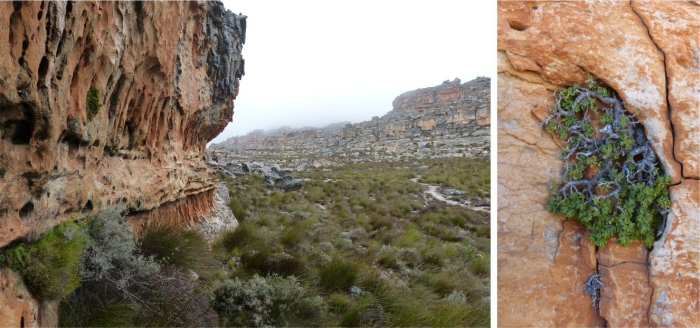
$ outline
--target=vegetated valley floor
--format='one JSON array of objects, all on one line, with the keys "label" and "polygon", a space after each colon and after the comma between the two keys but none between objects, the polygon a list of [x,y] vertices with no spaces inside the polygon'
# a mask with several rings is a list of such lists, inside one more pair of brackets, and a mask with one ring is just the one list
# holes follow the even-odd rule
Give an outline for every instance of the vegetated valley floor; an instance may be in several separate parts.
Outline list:
[{"label": "vegetated valley floor", "polygon": [[[343,163],[292,173],[304,183],[300,190],[283,192],[264,185],[262,176],[254,174],[231,177],[221,174],[221,181],[227,185],[231,199],[230,205],[241,225],[237,229],[222,236],[214,248],[226,269],[226,279],[232,279],[245,288],[256,284],[279,285],[284,277],[296,287],[294,304],[285,304],[284,297],[277,299],[278,305],[265,315],[267,322],[277,325],[312,326],[489,326],[490,298],[490,245],[488,204],[490,179],[488,159],[441,158],[377,163]],[[255,323],[243,311],[221,321],[233,325]],[[458,196],[445,196],[449,201],[435,199],[434,194],[448,188],[463,190],[466,194]]]}]

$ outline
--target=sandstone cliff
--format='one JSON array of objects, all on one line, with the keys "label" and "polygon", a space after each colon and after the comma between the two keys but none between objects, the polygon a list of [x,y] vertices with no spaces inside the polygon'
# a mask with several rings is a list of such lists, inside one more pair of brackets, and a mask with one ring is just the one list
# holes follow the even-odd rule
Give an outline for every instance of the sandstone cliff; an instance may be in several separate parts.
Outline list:
[{"label": "sandstone cliff", "polygon": [[[225,10],[220,2],[16,2],[0,3],[0,196],[0,248],[20,238],[30,240],[64,220],[112,206],[121,206],[133,213],[149,213],[157,217],[171,216],[169,220],[191,222],[207,219],[212,210],[216,212],[215,197],[218,178],[203,161],[206,143],[220,133],[232,117],[233,108],[244,66],[241,52],[245,37],[246,18]],[[0,321],[7,324],[42,324],[30,299],[14,289],[12,273],[1,273],[1,298],[23,305],[15,308],[0,307]],[[92,87],[99,91],[100,111],[90,119],[87,114],[87,93]]]},{"label": "sandstone cliff", "polygon": [[[488,155],[489,135],[490,78],[478,78],[462,84],[459,79],[447,81],[438,86],[411,91],[398,96],[393,103],[393,110],[380,117],[375,117],[370,121],[353,124],[348,122],[333,124],[323,128],[312,128],[292,129],[285,127],[271,131],[258,130],[241,137],[231,138],[212,148],[213,153],[219,153],[223,156],[230,154],[246,157],[259,158],[271,157],[280,158],[293,158],[313,156],[334,157],[342,157],[351,160],[373,159],[378,160],[408,157],[467,157]],[[216,151],[216,147],[225,147],[231,150]]]},{"label": "sandstone cliff", "polygon": [[[698,44],[700,8],[696,2],[499,2],[498,7],[498,282],[498,323],[503,326],[700,326],[700,219],[699,166],[700,152],[699,115],[700,65]],[[562,167],[558,145],[539,125],[553,101],[551,95],[555,88],[583,82],[588,72],[617,92],[630,113],[638,112],[652,146],[658,155],[663,169],[672,176],[670,191],[672,207],[663,235],[649,252],[641,243],[625,248],[610,242],[608,246],[598,249],[587,240],[587,232],[576,222],[547,212],[545,206],[550,182],[559,180]],[[582,291],[589,273],[600,271],[605,287],[601,292],[600,312],[591,306],[591,298]]]},{"label": "sandstone cliff", "polygon": [[[46,2],[0,2],[0,124],[2,135],[0,146],[0,239],[0,247],[20,237],[32,237],[66,219],[111,206],[121,205],[133,212],[149,211],[166,204],[199,202],[198,213],[187,213],[186,221],[205,215],[213,206],[217,177],[210,172],[202,159],[206,143],[217,135],[232,118],[233,107],[244,65],[241,52],[246,26],[245,17],[226,11],[219,2]],[[86,115],[86,96],[91,86],[98,90],[101,109],[91,120]]]}]

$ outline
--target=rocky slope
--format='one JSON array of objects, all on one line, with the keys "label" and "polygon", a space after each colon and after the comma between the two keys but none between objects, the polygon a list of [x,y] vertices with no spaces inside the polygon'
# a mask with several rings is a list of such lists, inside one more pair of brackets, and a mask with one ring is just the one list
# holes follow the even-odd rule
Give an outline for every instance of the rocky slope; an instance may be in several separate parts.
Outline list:
[{"label": "rocky slope", "polygon": [[490,79],[482,77],[462,84],[459,79],[444,82],[438,86],[407,92],[397,97],[393,102],[393,110],[381,117],[375,117],[370,121],[353,124],[347,122],[334,124],[321,128],[311,128],[293,129],[286,127],[271,131],[257,130],[244,136],[231,138],[217,145],[210,147],[210,154],[222,157],[265,158],[337,157],[349,160],[375,160],[396,159],[404,157],[460,157],[487,156],[489,152],[489,133]]},{"label": "rocky slope", "polygon": [[[246,17],[227,12],[219,2],[16,2],[0,2],[0,191],[0,248],[20,238],[31,239],[64,220],[112,206],[121,206],[133,213],[156,213],[162,207],[179,216],[174,220],[195,222],[208,216],[215,206],[216,175],[208,169],[203,159],[206,143],[220,133],[232,117],[233,107],[244,65],[241,50],[245,37]],[[87,116],[87,93],[93,87],[99,91],[100,110],[93,118]],[[0,321],[19,325],[19,317],[9,320],[6,306],[0,309]],[[7,281],[3,273],[3,293]]]},{"label": "rocky slope", "polygon": [[[698,178],[700,169],[699,100],[700,81],[697,40],[700,18],[700,8],[695,1],[680,2],[499,2],[498,9],[498,234],[498,323],[504,326],[700,326],[700,199]],[[663,235],[649,252],[641,243],[625,248],[610,241],[607,246],[598,249],[587,240],[587,232],[576,222],[547,212],[545,206],[550,182],[559,180],[563,163],[558,156],[559,147],[540,125],[553,101],[551,95],[555,88],[583,82],[588,72],[619,93],[629,113],[637,112],[663,168],[672,178],[670,190],[672,206]],[[583,286],[589,275],[597,270],[602,276],[600,311],[591,306],[591,298],[584,294]]]}]

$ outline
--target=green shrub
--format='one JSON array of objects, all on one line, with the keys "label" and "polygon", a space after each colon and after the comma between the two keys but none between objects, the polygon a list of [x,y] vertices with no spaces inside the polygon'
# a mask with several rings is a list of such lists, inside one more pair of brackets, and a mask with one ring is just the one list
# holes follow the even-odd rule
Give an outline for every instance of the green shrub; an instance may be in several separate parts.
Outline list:
[{"label": "green shrub", "polygon": [[396,245],[402,247],[413,247],[419,241],[424,238],[422,234],[416,229],[412,227],[408,227],[410,228],[405,229],[403,233],[396,241]]},{"label": "green shrub", "polygon": [[141,254],[147,257],[153,257],[156,261],[162,265],[173,266],[177,267],[184,271],[191,270],[197,271],[209,265],[211,260],[208,242],[202,233],[196,230],[190,229],[183,225],[169,225],[157,223],[145,225],[139,236],[138,244]]},{"label": "green shrub", "polygon": [[59,299],[71,293],[78,285],[81,279],[79,271],[79,265],[83,251],[88,240],[82,225],[74,221],[70,221],[59,224],[32,244],[20,244],[6,251],[0,255],[0,265],[7,266],[21,274],[27,287],[34,296],[42,300],[54,300]]},{"label": "green shrub", "polygon": [[332,312],[337,313],[345,313],[350,306],[352,301],[348,295],[344,293],[333,293],[328,296],[328,302],[329,308]]},{"label": "green shrub", "polygon": [[139,254],[133,231],[131,227],[122,214],[120,210],[112,208],[101,210],[89,224],[89,238],[81,264],[81,275],[87,280],[101,280],[106,277],[113,280],[121,288],[125,288],[136,277],[145,277],[158,271],[161,267],[151,259]]},{"label": "green shrub", "polygon": [[86,111],[88,120],[92,120],[99,112],[102,105],[99,99],[99,90],[94,87],[90,87],[86,97],[87,107]]},{"label": "green shrub", "polygon": [[343,315],[340,324],[341,327],[349,327],[372,326],[378,324],[382,318],[383,310],[380,304],[376,302],[375,298],[371,296],[357,296],[347,309]]},{"label": "green shrub", "polygon": [[247,214],[246,212],[246,208],[240,200],[234,200],[232,199],[229,204],[229,206],[231,209],[235,217],[238,221],[242,223],[246,218]]},{"label": "green shrub", "polygon": [[[155,255],[161,254],[161,250],[154,250],[150,256],[144,256],[137,246],[132,229],[118,209],[106,209],[99,212],[89,225],[89,240],[85,248],[80,268],[80,272],[84,279],[78,288],[62,302],[59,316],[60,324],[66,326],[106,326],[110,325],[127,326],[213,326],[216,322],[216,316],[197,282],[192,276],[183,274],[174,264],[163,269],[155,259]],[[194,248],[198,247],[185,245],[192,239],[179,240],[176,247]],[[157,237],[172,244],[172,235],[166,234]],[[153,250],[153,244],[148,248]]]},{"label": "green shrub", "polygon": [[273,276],[266,278],[254,275],[252,279],[244,281],[237,278],[227,281],[215,290],[212,299],[212,306],[219,314],[222,325],[229,326],[246,326],[257,327],[273,325],[286,325],[288,318],[298,314],[300,303],[303,299],[305,290],[294,277],[283,278],[278,276]]},{"label": "green shrub", "polygon": [[490,273],[490,261],[489,257],[476,257],[471,261],[469,263],[469,268],[475,275],[480,276],[488,276]]},{"label": "green shrub", "polygon": [[295,228],[289,227],[285,229],[281,232],[280,240],[281,244],[288,248],[293,247],[298,244],[303,240],[303,234],[301,230]]},{"label": "green shrub", "polygon": [[241,257],[241,262],[247,270],[253,271],[264,275],[277,274],[284,276],[297,275],[303,272],[304,266],[300,259],[294,257],[286,253],[278,253],[272,254],[267,250],[252,250],[243,253]]},{"label": "green shrub", "polygon": [[321,267],[319,271],[320,285],[327,290],[347,290],[354,284],[359,271],[359,267],[356,263],[336,257],[326,264]]},{"label": "green shrub", "polygon": [[619,243],[629,247],[631,240],[641,240],[648,246],[652,245],[658,229],[670,205],[668,189],[669,176],[664,176],[656,166],[657,158],[646,137],[643,127],[625,111],[621,101],[608,88],[598,85],[590,76],[586,88],[576,84],[570,87],[558,89],[553,96],[557,101],[556,107],[549,109],[553,113],[542,123],[547,130],[565,142],[561,155],[566,164],[563,182],[554,188],[546,206],[550,212],[574,218],[591,231],[590,240],[598,246],[604,246],[609,237],[617,236]]},{"label": "green shrub", "polygon": [[226,231],[222,234],[221,239],[221,243],[223,247],[229,251],[231,251],[238,247],[245,245],[250,246],[256,244],[260,239],[258,235],[257,230],[253,225],[249,224],[240,224],[235,230],[231,231]]}]

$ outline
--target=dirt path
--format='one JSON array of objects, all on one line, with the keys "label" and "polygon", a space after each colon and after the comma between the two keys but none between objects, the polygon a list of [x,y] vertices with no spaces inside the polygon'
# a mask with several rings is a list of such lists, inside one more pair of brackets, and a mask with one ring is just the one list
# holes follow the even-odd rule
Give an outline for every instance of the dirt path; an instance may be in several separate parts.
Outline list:
[{"label": "dirt path", "polygon": [[441,191],[440,187],[436,185],[431,185],[423,183],[418,182],[419,176],[410,180],[417,183],[424,187],[422,189],[426,199],[429,197],[442,202],[446,203],[447,205],[467,207],[473,210],[483,212],[490,213],[490,207],[486,206],[471,206],[455,201],[445,198]]}]

